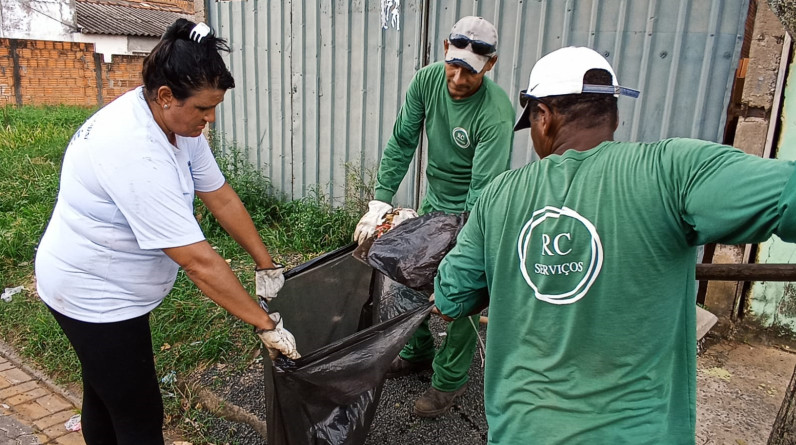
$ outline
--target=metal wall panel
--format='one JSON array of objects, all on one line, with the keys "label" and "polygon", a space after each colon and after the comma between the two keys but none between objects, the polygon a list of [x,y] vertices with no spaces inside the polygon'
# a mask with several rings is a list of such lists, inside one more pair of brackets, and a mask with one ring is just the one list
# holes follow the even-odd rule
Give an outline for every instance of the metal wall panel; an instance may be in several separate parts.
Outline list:
[{"label": "metal wall panel", "polygon": [[[651,141],[669,137],[690,137],[719,141],[723,138],[727,106],[742,43],[748,0],[458,0],[431,3],[430,24],[431,60],[441,60],[443,56],[442,40],[446,38],[455,20],[466,15],[481,15],[498,27],[499,39],[498,62],[489,76],[505,89],[519,111],[518,99],[519,91],[526,89],[532,65],[542,56],[563,46],[588,46],[603,54],[613,66],[621,84],[642,90],[639,99],[619,98],[620,122],[616,140]],[[512,166],[518,167],[536,158],[529,148],[529,131],[516,133]]]},{"label": "metal wall panel", "polygon": [[[526,88],[530,70],[538,57],[567,45],[590,46],[604,55],[614,66],[621,84],[642,90],[640,99],[620,98],[620,124],[616,139],[646,141],[678,136],[721,141],[724,130],[726,108],[743,37],[748,0],[491,0],[401,1],[400,29],[380,27],[380,2],[375,0],[263,1],[208,2],[209,24],[229,40],[233,50],[227,61],[237,83],[220,108],[215,128],[228,142],[246,150],[249,157],[290,198],[306,197],[315,187],[337,200],[344,197],[346,187],[345,162],[365,170],[375,170],[412,76],[424,63],[423,44],[427,42],[428,62],[443,60],[443,42],[456,20],[465,15],[481,15],[496,24],[500,38],[498,63],[489,75],[506,90],[516,107],[519,91]],[[417,206],[419,169],[413,162],[394,202]],[[516,168],[534,159],[527,130],[516,134],[512,166]]]},{"label": "metal wall panel", "polygon": [[[215,128],[228,147],[234,145],[247,152],[249,159],[267,175],[279,189],[293,199],[308,196],[316,189],[338,201],[344,197],[346,188],[346,162],[363,171],[375,170],[412,76],[421,67],[422,1],[404,1],[401,7],[400,31],[394,28],[381,29],[379,2],[370,0],[324,0],[315,2],[250,0],[243,2],[212,2],[207,5],[208,21],[219,35],[228,39],[233,50],[226,61],[236,80],[236,88],[230,91],[220,107]],[[413,161],[407,179],[396,195],[396,202],[414,203],[416,167]]]}]

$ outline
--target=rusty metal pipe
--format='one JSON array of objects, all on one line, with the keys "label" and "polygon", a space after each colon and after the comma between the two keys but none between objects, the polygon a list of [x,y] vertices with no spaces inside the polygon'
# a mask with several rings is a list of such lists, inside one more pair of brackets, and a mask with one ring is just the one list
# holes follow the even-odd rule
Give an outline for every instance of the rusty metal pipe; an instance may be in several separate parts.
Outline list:
[{"label": "rusty metal pipe", "polygon": [[[703,281],[796,281],[796,264],[696,264],[696,279]],[[479,322],[482,324],[488,324],[488,316],[480,316]],[[436,311],[431,313],[439,315]]]},{"label": "rusty metal pipe", "polygon": [[702,281],[796,281],[796,264],[697,264],[696,269],[696,279]]}]

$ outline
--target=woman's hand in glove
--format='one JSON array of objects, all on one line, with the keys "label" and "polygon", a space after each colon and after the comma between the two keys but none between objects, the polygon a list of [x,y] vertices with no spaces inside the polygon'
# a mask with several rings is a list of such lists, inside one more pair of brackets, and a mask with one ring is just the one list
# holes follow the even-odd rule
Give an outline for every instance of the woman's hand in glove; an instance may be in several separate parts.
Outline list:
[{"label": "woman's hand in glove", "polygon": [[277,311],[268,315],[275,323],[274,329],[262,329],[255,331],[267,349],[272,360],[276,359],[281,353],[294,361],[301,357],[296,348],[295,338],[290,332],[283,328],[283,322],[281,316]]},{"label": "woman's hand in glove", "polygon": [[275,268],[255,269],[255,275],[256,295],[267,302],[276,297],[279,290],[281,290],[285,280],[283,274],[284,266],[275,264]]}]

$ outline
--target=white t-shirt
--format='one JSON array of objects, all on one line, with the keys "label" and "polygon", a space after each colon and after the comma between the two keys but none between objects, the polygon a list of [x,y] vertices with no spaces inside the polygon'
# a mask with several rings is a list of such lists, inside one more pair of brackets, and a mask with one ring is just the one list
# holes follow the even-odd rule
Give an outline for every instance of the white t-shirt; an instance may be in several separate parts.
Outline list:
[{"label": "white t-shirt", "polygon": [[38,292],[43,301],[58,312],[75,319],[88,322],[112,322],[126,320],[148,313],[156,307],[173,287],[179,267],[161,249],[188,245],[203,240],[204,236],[193,214],[194,191],[213,192],[226,183],[204,136],[189,138],[177,136],[177,147],[170,144],[166,136],[154,120],[140,87],[123,95],[88,119],[72,138],[65,152],[57,202],[51,219],[39,246],[35,264]]}]

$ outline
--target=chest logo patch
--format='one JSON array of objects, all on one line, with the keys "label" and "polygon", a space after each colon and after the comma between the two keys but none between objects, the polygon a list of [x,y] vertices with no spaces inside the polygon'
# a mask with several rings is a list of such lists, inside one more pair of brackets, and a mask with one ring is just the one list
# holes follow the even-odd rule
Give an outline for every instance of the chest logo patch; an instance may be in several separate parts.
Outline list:
[{"label": "chest logo patch", "polygon": [[461,148],[468,148],[470,145],[470,141],[468,133],[465,129],[460,127],[455,127],[452,132],[452,136],[455,143]]},{"label": "chest logo patch", "polygon": [[524,225],[519,235],[517,244],[520,270],[526,282],[533,290],[535,298],[555,305],[572,304],[584,297],[599,275],[603,262],[603,246],[595,226],[587,219],[573,210],[566,207],[559,208],[548,206],[534,212],[530,219]]}]

